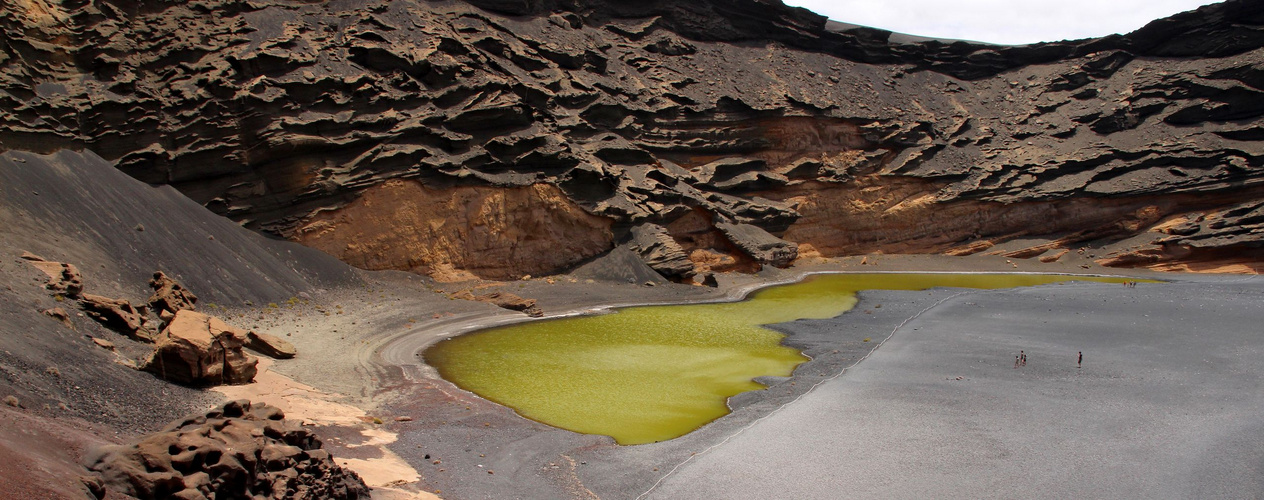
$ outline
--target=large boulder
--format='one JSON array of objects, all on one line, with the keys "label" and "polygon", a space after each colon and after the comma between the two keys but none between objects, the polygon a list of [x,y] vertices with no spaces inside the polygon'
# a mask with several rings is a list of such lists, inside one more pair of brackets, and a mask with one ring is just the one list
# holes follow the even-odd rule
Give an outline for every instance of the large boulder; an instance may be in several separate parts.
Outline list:
[{"label": "large boulder", "polygon": [[148,284],[155,291],[148,300],[150,307],[156,312],[160,314],[166,311],[173,313],[184,309],[193,310],[198,299],[193,293],[186,289],[179,283],[165,275],[162,271],[156,271]]},{"label": "large boulder", "polygon": [[218,318],[189,310],[180,310],[158,337],[155,351],[143,363],[141,368],[167,380],[187,385],[200,386],[251,383],[256,375],[258,360],[243,351],[242,347],[247,338],[247,332],[229,325]]},{"label": "large boulder", "polygon": [[144,437],[130,444],[105,446],[92,451],[85,459],[85,465],[99,477],[98,488],[109,491],[106,497],[129,495],[138,499],[279,498],[368,499],[371,492],[357,474],[336,464],[329,452],[322,449],[322,442],[298,422],[286,421],[282,412],[274,407],[242,400],[230,402],[210,412],[174,422],[162,431]]}]

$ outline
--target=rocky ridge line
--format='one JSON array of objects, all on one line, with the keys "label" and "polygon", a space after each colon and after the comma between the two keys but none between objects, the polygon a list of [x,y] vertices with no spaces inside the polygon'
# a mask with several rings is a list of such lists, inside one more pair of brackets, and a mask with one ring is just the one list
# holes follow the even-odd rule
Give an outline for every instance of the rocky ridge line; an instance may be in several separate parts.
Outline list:
[{"label": "rocky ridge line", "polygon": [[[931,40],[909,43],[880,30],[841,27],[802,10],[760,0],[642,3],[478,0],[471,3],[400,1],[350,5],[279,1],[115,2],[0,7],[0,26],[12,41],[0,53],[0,146],[21,150],[92,149],[140,180],[173,185],[204,205],[251,227],[312,244],[361,267],[401,269],[452,277],[514,278],[562,271],[620,245],[635,250],[656,270],[675,279],[705,281],[708,273],[786,265],[800,255],[834,256],[878,252],[969,254],[1014,239],[1043,239],[1053,246],[1020,254],[1049,259],[1088,240],[1118,241],[1164,227],[1165,221],[1209,217],[1261,199],[1264,9],[1251,1],[1233,0],[1155,22],[1127,36],[1011,47]],[[1156,231],[1146,259],[1104,259],[1106,264],[1167,266],[1229,253],[1258,261],[1261,239],[1255,230],[1223,238],[1210,236],[1169,241]],[[405,189],[423,192],[420,203],[443,206],[454,222],[409,219],[371,224],[388,211],[370,203]],[[586,228],[556,236],[511,226]],[[393,251],[422,258],[365,259]],[[658,234],[659,244],[644,244],[645,231]],[[311,234],[324,235],[326,247],[308,240]]]}]

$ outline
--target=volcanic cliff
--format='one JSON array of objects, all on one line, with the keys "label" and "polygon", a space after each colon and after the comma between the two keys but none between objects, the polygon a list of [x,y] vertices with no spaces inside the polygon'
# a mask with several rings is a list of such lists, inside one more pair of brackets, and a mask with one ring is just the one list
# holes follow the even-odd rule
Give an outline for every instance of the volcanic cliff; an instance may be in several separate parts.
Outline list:
[{"label": "volcanic cliff", "polygon": [[248,227],[318,248],[360,268],[409,270],[444,278],[512,278],[564,271],[623,245],[668,278],[703,281],[708,272],[789,265],[797,259],[875,253],[978,254],[1012,239],[1025,242],[1006,256],[1051,261],[1091,240],[1119,243],[1099,264],[1164,269],[1259,269],[1263,231],[1264,4],[1234,0],[1160,20],[1128,35],[1020,46],[923,39],[843,25],[773,0],[618,1],[606,0],[329,1],[265,0],[20,0],[0,5],[0,148],[45,154],[67,149],[92,151],[141,181],[167,185]]}]

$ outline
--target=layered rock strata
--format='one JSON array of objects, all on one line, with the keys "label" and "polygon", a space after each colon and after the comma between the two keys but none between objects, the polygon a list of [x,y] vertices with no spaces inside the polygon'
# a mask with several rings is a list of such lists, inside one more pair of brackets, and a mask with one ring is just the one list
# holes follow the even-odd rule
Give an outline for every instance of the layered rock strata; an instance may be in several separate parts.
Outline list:
[{"label": "layered rock strata", "polygon": [[[1131,35],[1013,47],[914,38],[833,23],[806,11],[759,0],[677,2],[439,1],[404,0],[363,3],[216,0],[198,3],[107,0],[91,3],[21,2],[0,7],[0,27],[11,42],[0,50],[0,148],[41,152],[90,148],[140,180],[171,185],[213,210],[254,228],[313,245],[360,267],[412,270],[449,278],[502,278],[562,271],[624,244],[661,272],[679,279],[789,264],[797,255],[832,256],[879,252],[969,254],[1015,238],[1047,240],[1046,249],[1022,252],[1045,259],[1088,241],[1116,241],[1182,220],[1260,202],[1264,104],[1264,8],[1256,2],[1233,0],[1151,23]],[[1179,266],[1194,255],[1201,261],[1260,247],[1258,230],[1223,239],[1217,228],[1199,226],[1179,244],[1158,238],[1136,257],[1103,261],[1112,265]]]}]

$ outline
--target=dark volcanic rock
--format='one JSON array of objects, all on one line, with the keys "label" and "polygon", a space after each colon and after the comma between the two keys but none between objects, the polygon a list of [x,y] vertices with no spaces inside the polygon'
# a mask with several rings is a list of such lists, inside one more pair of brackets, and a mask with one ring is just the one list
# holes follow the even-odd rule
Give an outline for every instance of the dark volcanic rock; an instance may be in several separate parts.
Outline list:
[{"label": "dark volcanic rock", "polygon": [[666,282],[664,277],[649,266],[634,252],[625,245],[616,248],[605,255],[583,265],[572,271],[570,275],[577,278],[624,283],[653,283],[657,284]]},{"label": "dark volcanic rock", "polygon": [[[394,1],[378,5],[312,3],[170,2],[149,9],[109,0],[65,5],[46,11],[0,6],[0,27],[13,42],[0,57],[0,148],[44,152],[67,148],[92,150],[140,180],[173,186],[211,209],[255,229],[316,245],[360,266],[440,273],[464,270],[492,279],[564,271],[615,247],[604,227],[670,226],[695,208],[817,250],[826,256],[878,251],[939,252],[977,240],[999,241],[1038,234],[1058,242],[1070,232],[1048,217],[1013,222],[1075,199],[1154,199],[1155,220],[1259,199],[1264,138],[1264,6],[1250,0],[1232,0],[1150,23],[1133,34],[1009,47],[906,37],[879,30],[835,24],[805,10],[761,0],[574,2],[555,0]],[[495,222],[499,197],[544,185],[558,189],[596,220],[592,234],[581,231],[535,261],[514,254],[539,233]],[[411,196],[450,204],[453,223],[439,224],[423,211],[364,208],[404,178],[431,190]],[[856,242],[859,225],[819,225],[836,204],[853,210],[854,220],[885,219],[895,224],[883,237]],[[679,252],[664,240],[658,249],[634,248],[665,276],[689,275]],[[529,208],[538,220],[575,219],[572,206],[550,200]],[[915,224],[968,206],[985,214],[926,229]],[[485,270],[474,262],[482,255],[512,255],[514,260]],[[1128,218],[1112,202],[1087,219]],[[408,248],[404,255],[375,259],[386,248]],[[1144,225],[1111,236],[1120,238],[1150,229]]]},{"label": "dark volcanic rock", "polygon": [[799,248],[796,244],[783,240],[772,235],[760,228],[752,225],[727,223],[714,224],[727,238],[742,250],[761,263],[781,267],[788,267],[797,257]]},{"label": "dark volcanic rock", "polygon": [[282,412],[274,407],[242,400],[229,402],[210,412],[174,422],[160,432],[146,436],[131,444],[106,446],[95,450],[85,458],[85,464],[100,478],[93,481],[101,490],[142,499],[193,498],[284,498],[369,499],[370,490],[355,473],[336,464],[319,439],[297,422],[286,421]]},{"label": "dark volcanic rock", "polygon": [[627,247],[641,256],[642,260],[652,269],[660,274],[669,278],[686,278],[692,275],[694,271],[694,264],[688,257],[681,245],[670,236],[664,227],[653,224],[643,224],[632,229],[630,242]]}]

